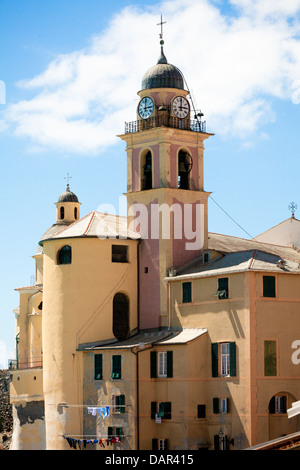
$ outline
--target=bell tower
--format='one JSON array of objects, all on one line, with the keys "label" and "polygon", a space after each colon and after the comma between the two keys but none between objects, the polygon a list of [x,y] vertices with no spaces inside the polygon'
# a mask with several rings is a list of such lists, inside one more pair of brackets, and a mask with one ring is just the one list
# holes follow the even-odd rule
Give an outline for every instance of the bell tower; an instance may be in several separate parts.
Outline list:
[{"label": "bell tower", "polygon": [[138,93],[140,98],[137,108],[137,120],[125,124],[125,134],[118,136],[126,142],[127,162],[127,215],[129,228],[141,233],[142,240],[140,245],[139,268],[140,298],[140,329],[168,326],[168,291],[166,279],[173,267],[177,269],[196,258],[207,248],[208,231],[207,222],[207,201],[210,193],[204,191],[203,164],[204,140],[210,136],[205,129],[205,125],[193,109],[189,92],[186,88],[184,78],[180,70],[168,62],[163,49],[164,43],[161,32],[160,39],[161,50],[157,63],[144,73],[141,89]]}]

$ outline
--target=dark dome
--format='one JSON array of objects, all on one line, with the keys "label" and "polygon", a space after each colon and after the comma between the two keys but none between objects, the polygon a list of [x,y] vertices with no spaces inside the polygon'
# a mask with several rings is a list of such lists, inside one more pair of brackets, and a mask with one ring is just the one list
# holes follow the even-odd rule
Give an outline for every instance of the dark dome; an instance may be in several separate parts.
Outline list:
[{"label": "dark dome", "polygon": [[184,89],[184,79],[182,74],[178,68],[168,63],[166,58],[163,52],[163,48],[161,48],[161,55],[158,60],[157,64],[148,69],[144,75],[142,81],[142,90],[146,89],[157,88],[171,88]]},{"label": "dark dome", "polygon": [[64,202],[76,202],[78,203],[79,201],[77,197],[74,193],[70,191],[69,187],[67,187],[66,191],[62,193],[59,197],[57,202],[59,203]]}]

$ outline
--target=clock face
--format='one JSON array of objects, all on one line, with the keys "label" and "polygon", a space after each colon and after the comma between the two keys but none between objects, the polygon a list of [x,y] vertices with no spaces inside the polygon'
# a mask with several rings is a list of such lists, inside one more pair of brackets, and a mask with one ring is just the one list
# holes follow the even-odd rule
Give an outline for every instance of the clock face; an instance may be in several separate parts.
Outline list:
[{"label": "clock face", "polygon": [[154,109],[154,104],[153,100],[149,97],[144,97],[140,102],[138,108],[138,112],[141,118],[145,119],[149,118],[152,114]]},{"label": "clock face", "polygon": [[178,96],[173,100],[173,111],[176,116],[181,119],[186,118],[189,112],[189,104],[187,100],[184,97]]}]

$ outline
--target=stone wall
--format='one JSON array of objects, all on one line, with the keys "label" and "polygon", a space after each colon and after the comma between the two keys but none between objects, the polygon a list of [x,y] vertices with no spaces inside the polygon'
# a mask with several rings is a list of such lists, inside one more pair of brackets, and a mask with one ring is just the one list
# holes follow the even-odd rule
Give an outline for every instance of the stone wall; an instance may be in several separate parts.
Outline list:
[{"label": "stone wall", "polygon": [[0,448],[3,448],[3,450],[9,450],[13,427],[12,407],[10,404],[10,372],[7,370],[0,370]]}]

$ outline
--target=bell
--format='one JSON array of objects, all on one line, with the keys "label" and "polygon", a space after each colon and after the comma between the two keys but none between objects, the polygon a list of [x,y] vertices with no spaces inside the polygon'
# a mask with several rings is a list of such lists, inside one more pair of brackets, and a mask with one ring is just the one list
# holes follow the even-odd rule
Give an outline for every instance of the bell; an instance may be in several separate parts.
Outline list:
[{"label": "bell", "polygon": [[180,173],[188,171],[186,169],[186,167],[185,162],[183,161],[181,161],[179,165],[179,171]]}]

